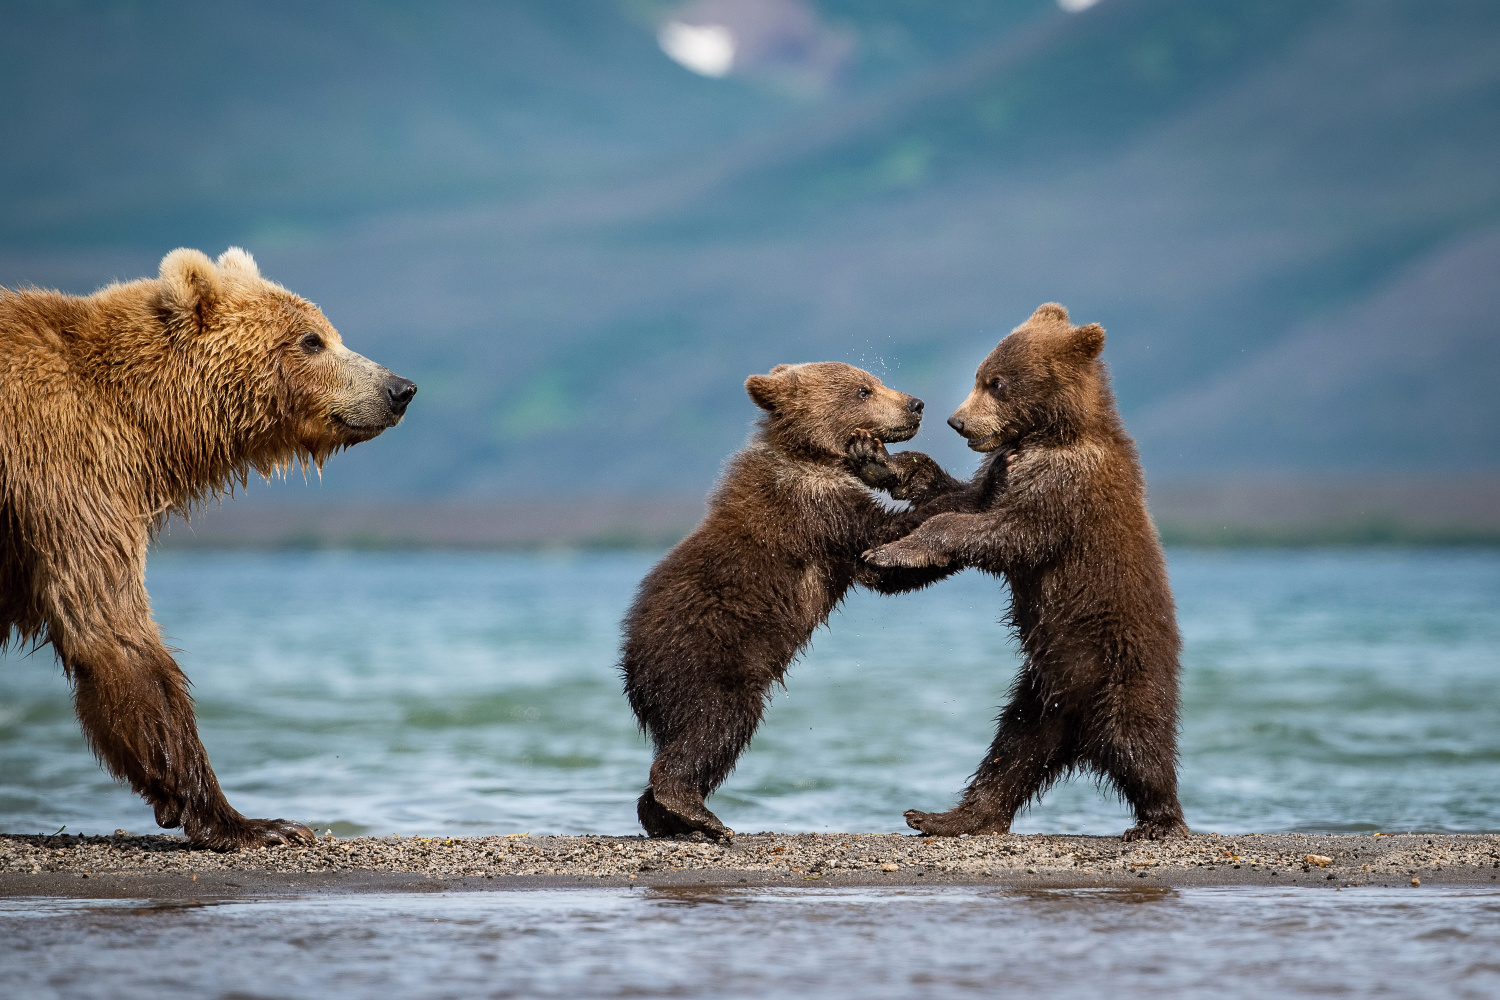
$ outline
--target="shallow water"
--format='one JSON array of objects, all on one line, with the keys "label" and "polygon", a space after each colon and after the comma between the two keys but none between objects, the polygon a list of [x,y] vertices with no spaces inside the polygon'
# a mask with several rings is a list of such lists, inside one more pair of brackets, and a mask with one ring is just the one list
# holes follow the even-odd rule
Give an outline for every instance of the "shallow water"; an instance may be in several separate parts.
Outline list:
[{"label": "shallow water", "polygon": [[176,995],[234,998],[282,996],[459,997],[1062,997],[1492,997],[1500,992],[1500,892],[1460,889],[1362,889],[1219,888],[1131,890],[944,889],[652,890],[557,890],[200,902],[0,900],[0,975],[13,996],[119,999]]},{"label": "shallow water", "polygon": [[[649,761],[614,675],[620,616],[653,557],[645,554],[463,555],[419,553],[168,554],[153,556],[148,578],[158,617],[195,685],[205,743],[234,804],[251,815],[287,816],[342,833],[636,833],[633,805]],[[1178,552],[1170,561],[1185,639],[1182,794],[1190,825],[1212,831],[1500,830],[1500,552]],[[792,671],[752,749],[711,805],[740,830],[902,831],[901,810],[949,806],[992,736],[992,719],[1016,667],[1015,650],[997,623],[1005,593],[993,579],[969,572],[920,594],[897,598],[855,594]],[[0,831],[151,831],[150,811],[101,772],[78,736],[64,680],[48,651],[0,661]],[[1084,779],[1056,788],[1015,826],[1021,831],[1117,833],[1129,824],[1121,806]]]}]

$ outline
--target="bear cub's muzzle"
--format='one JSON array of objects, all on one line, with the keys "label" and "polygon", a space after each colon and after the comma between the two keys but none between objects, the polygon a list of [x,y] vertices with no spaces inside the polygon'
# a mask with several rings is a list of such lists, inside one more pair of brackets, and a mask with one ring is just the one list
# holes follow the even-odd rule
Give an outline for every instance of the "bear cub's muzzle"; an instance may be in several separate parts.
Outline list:
[{"label": "bear cub's muzzle", "polygon": [[915,436],[920,427],[924,403],[920,398],[910,397],[906,402],[904,407],[909,415],[908,419],[901,424],[871,429],[873,433],[883,441],[889,443],[899,443],[910,439]]}]

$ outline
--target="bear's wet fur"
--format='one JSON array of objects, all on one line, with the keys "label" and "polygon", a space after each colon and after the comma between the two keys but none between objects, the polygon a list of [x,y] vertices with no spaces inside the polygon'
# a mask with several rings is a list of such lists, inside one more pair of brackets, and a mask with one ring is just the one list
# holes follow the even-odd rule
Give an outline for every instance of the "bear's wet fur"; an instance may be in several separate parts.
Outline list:
[{"label": "bear's wet fur", "polygon": [[[860,560],[863,551],[903,536],[920,521],[920,510],[893,511],[878,501],[854,473],[849,455],[851,438],[872,458],[885,455],[879,442],[908,440],[919,428],[922,401],[887,388],[873,374],[839,362],[779,366],[747,380],[746,391],[765,414],[749,445],[730,459],[699,526],[665,556],[643,581],[625,620],[621,668],[626,696],[656,750],[648,785],[637,804],[640,823],[652,837],[699,833],[720,840],[733,835],[703,803],[730,773],[759,724],[771,688],[854,583],[889,592],[914,589],[949,572],[945,570],[878,570]],[[950,490],[958,486],[928,462],[921,470]]]},{"label": "bear's wet fur", "polygon": [[[1136,450],[1120,419],[1101,359],[1105,331],[1096,324],[1074,327],[1064,307],[1046,303],[1000,343],[979,367],[971,394],[948,422],[987,458],[972,483],[949,498],[950,511],[937,513],[901,540],[875,548],[865,558],[883,568],[934,569],[973,566],[1008,579],[1012,597],[1011,621],[1026,660],[998,724],[997,736],[957,807],[944,813],[906,812],[907,824],[929,835],[1006,833],[1019,810],[1065,774],[1082,768],[1111,783],[1132,807],[1137,821],[1125,839],[1152,839],[1188,833],[1177,795],[1179,635],[1163,552],[1146,508],[1144,478]],[[865,480],[880,486],[883,476],[867,466]]]},{"label": "bear's wet fur", "polygon": [[320,465],[332,452],[373,437],[398,422],[417,387],[344,347],[338,334],[315,306],[262,277],[249,253],[231,248],[215,262],[196,250],[178,249],[162,259],[158,278],[111,285],[85,298],[36,289],[0,290],[0,547],[0,643],[51,644],[72,684],[81,728],[98,758],[151,804],[162,827],[182,826],[192,844],[219,850],[311,838],[302,823],[245,818],[227,803],[199,739],[187,680],[162,642],[143,582],[149,537],[167,518],[244,481],[251,471],[267,475],[297,461]]}]

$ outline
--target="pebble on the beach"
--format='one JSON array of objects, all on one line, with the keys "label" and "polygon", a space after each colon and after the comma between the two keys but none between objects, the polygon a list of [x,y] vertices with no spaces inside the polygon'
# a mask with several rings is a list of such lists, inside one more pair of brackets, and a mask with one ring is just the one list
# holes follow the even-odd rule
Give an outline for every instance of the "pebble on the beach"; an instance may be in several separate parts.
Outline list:
[{"label": "pebble on the beach", "polygon": [[1312,854],[1307,854],[1304,860],[1309,864],[1327,868],[1334,860],[1330,857]]}]

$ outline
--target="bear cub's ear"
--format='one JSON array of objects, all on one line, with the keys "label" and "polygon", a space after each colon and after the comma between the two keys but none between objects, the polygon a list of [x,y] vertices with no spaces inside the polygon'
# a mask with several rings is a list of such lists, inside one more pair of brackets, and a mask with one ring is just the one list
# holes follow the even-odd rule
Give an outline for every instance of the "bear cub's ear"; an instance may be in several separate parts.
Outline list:
[{"label": "bear cub's ear", "polygon": [[1075,352],[1086,360],[1094,359],[1101,353],[1105,342],[1105,330],[1097,323],[1092,323],[1087,325],[1075,328],[1072,332],[1072,344]]},{"label": "bear cub's ear", "polygon": [[781,364],[774,367],[768,375],[751,375],[745,382],[746,391],[757,406],[769,412],[774,412],[777,408],[788,396],[795,376],[790,365]]},{"label": "bear cub's ear", "polygon": [[219,271],[211,260],[199,250],[179,248],[166,255],[161,262],[159,273],[167,303],[181,312],[195,315],[201,323],[220,297],[221,287]]},{"label": "bear cub's ear", "polygon": [[238,247],[230,247],[218,258],[217,265],[221,270],[238,272],[242,277],[260,277],[258,266],[250,253],[242,248]]}]

